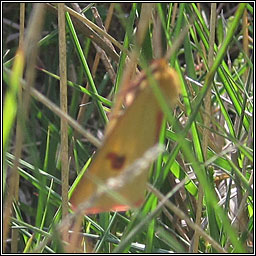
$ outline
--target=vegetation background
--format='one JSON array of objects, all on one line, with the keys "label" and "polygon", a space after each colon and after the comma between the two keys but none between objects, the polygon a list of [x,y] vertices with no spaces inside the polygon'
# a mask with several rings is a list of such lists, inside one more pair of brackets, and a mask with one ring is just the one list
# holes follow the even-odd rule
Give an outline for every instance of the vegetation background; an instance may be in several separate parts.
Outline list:
[{"label": "vegetation background", "polygon": [[[249,253],[253,252],[253,164],[253,21],[253,3],[158,3],[154,5],[140,53],[139,59],[150,63],[152,59],[161,56],[178,41],[178,47],[169,59],[170,65],[174,67],[182,78],[182,94],[181,101],[175,112],[176,119],[183,128],[179,130],[174,124],[163,130],[160,140],[166,144],[165,151],[152,166],[150,181],[154,188],[154,193],[148,193],[145,204],[138,210],[132,210],[125,213],[105,213],[83,217],[83,226],[78,236],[70,231],[67,236],[67,229],[77,230],[75,219],[68,206],[67,202],[71,192],[70,188],[79,172],[88,165],[96,149],[95,144],[102,138],[106,121],[106,113],[111,107],[123,74],[127,55],[136,45],[136,33],[143,11],[150,4],[134,3],[96,3],[87,5],[83,3],[42,4],[2,2],[3,92],[3,213],[3,248],[6,253],[37,252],[43,253],[84,252],[109,253],[113,252],[140,253],[196,252],[211,253],[221,252],[238,253]],[[169,194],[169,199],[160,206],[162,195]],[[180,41],[182,33],[187,27],[188,31]]]}]

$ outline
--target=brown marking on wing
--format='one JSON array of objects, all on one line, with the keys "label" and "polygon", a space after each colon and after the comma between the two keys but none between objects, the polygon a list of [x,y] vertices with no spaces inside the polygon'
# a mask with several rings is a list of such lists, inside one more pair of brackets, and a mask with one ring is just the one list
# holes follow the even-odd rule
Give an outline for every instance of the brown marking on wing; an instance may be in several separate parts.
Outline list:
[{"label": "brown marking on wing", "polygon": [[162,123],[163,117],[163,113],[164,112],[160,111],[157,113],[156,120],[156,137],[155,135],[156,139],[156,143],[159,139],[159,136]]},{"label": "brown marking on wing", "polygon": [[125,160],[125,156],[121,156],[113,152],[111,152],[107,154],[106,158],[110,160],[111,162],[111,167],[114,169],[121,169],[123,167]]}]

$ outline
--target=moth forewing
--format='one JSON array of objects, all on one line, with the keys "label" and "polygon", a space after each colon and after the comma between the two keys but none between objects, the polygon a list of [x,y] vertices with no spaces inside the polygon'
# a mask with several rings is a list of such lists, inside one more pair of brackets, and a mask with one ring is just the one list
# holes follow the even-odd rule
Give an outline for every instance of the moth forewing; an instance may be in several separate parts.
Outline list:
[{"label": "moth forewing", "polygon": [[[134,81],[126,91],[127,95],[131,94],[132,98],[126,102],[126,107],[119,116],[113,117],[106,129],[106,135],[102,146],[98,151],[88,171],[90,179],[85,174],[72,195],[71,200],[73,207],[77,207],[81,203],[89,199],[97,190],[97,184],[96,180],[100,180],[102,183],[106,182],[109,178],[118,176],[130,165],[143,156],[146,151],[155,145],[158,141],[163,115],[162,110],[152,90],[145,72],[142,72]],[[174,70],[170,68],[165,60],[161,59],[154,62],[151,67],[153,77],[164,95],[168,98],[171,106],[174,106],[177,100],[179,92],[179,80],[178,76]],[[148,173],[144,171],[133,181],[125,183],[117,192],[128,202],[132,205],[137,207],[143,203]],[[112,210],[119,211],[123,211],[129,209],[129,205],[124,202],[124,204],[109,195],[104,194],[102,197],[96,199],[91,208],[87,209],[85,213],[95,213]],[[95,176],[95,182],[92,180]]]}]

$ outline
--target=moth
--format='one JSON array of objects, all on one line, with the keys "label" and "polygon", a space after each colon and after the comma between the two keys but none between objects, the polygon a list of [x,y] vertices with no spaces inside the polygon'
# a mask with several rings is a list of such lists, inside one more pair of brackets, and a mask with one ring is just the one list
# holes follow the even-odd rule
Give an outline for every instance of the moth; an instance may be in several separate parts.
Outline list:
[{"label": "moth", "polygon": [[[150,84],[150,80],[145,72],[142,71],[119,95],[123,94],[125,109],[120,111],[117,115],[113,115],[109,123],[106,128],[104,141],[102,145],[98,150],[91,164],[75,189],[70,200],[73,209],[77,209],[78,205],[90,199],[97,191],[99,184],[104,184],[108,182],[110,178],[114,178],[121,174],[128,166],[132,164],[144,154],[151,147],[158,143],[160,131],[164,114],[154,93]],[[85,214],[93,214],[110,211],[125,211],[131,208],[129,206],[139,207],[144,201],[147,180],[148,178],[148,171],[143,171],[135,179],[128,182],[117,188],[115,192],[119,194],[121,198],[125,199],[123,202],[105,192],[101,197],[95,199],[91,207],[85,210]],[[170,106],[174,107],[177,102],[180,91],[180,80],[176,71],[170,67],[165,59],[157,59],[150,65],[149,70],[153,79],[161,91]]]}]

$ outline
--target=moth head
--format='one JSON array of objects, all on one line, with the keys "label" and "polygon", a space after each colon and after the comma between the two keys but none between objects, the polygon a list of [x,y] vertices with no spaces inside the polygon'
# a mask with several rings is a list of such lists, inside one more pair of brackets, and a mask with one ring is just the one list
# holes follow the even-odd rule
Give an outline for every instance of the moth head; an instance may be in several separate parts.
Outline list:
[{"label": "moth head", "polygon": [[180,88],[181,82],[178,74],[172,67],[171,69],[165,59],[159,59],[154,62],[155,72],[154,71],[154,76],[158,84],[161,89],[163,94],[169,99],[171,107],[174,107],[177,103],[179,96],[181,92],[181,86]]}]

